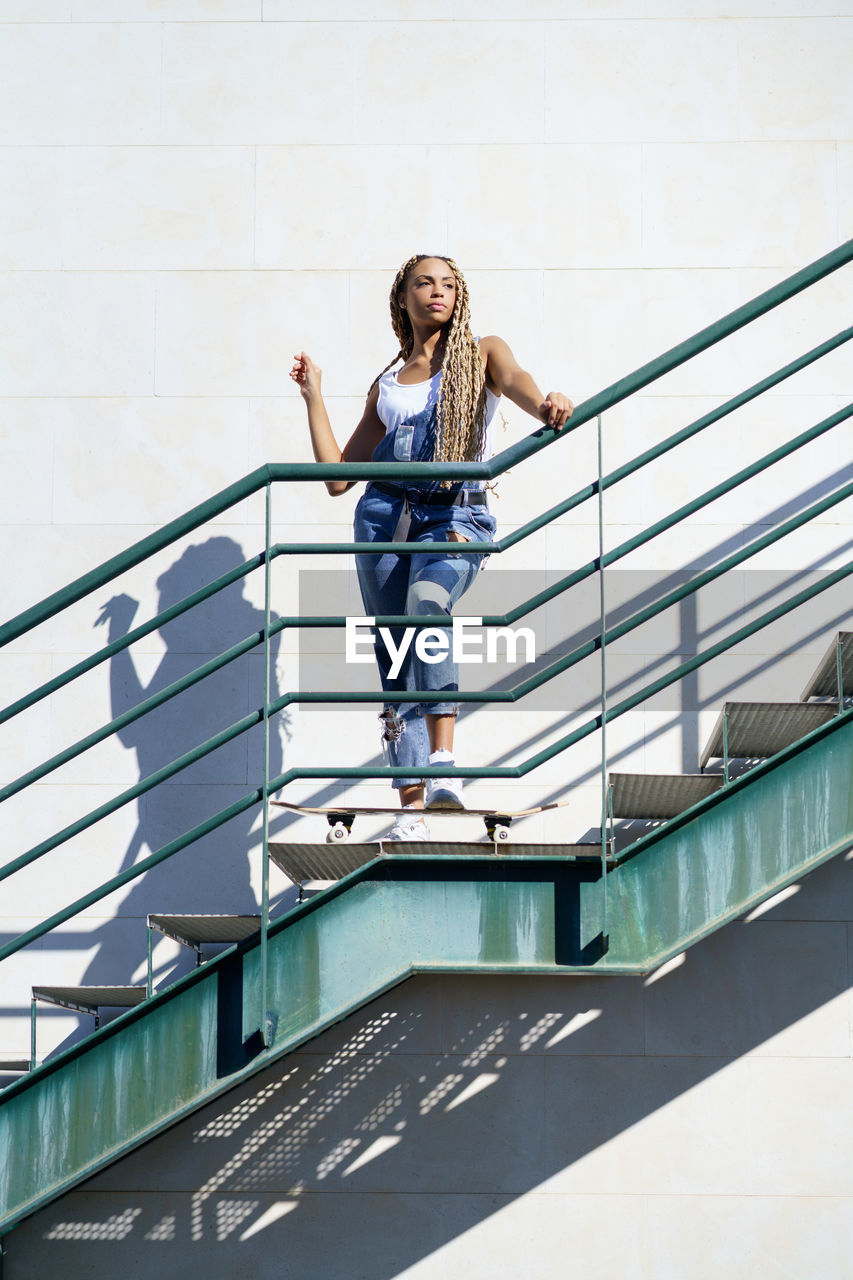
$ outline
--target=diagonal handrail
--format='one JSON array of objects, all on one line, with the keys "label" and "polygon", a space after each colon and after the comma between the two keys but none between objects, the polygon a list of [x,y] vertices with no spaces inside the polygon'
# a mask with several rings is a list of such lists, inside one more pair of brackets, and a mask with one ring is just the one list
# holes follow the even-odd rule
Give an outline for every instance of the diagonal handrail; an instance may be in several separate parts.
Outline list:
[{"label": "diagonal handrail", "polygon": [[503,450],[486,463],[307,463],[265,464],[127,549],[10,620],[0,628],[0,646],[5,645],[130,569],[273,481],[404,479],[494,479],[513,466],[627,398],[853,260],[853,238],[644,365],[579,405],[563,430],[543,426],[523,440]]},{"label": "diagonal handrail", "polygon": [[[608,644],[614,642],[701,588],[853,495],[853,480],[772,529],[759,538],[611,628],[581,643],[571,652],[509,690],[460,691],[453,697],[462,702],[493,703],[515,703]],[[125,805],[247,731],[265,717],[262,706],[137,783],[85,816],[0,868],[0,881],[30,864]],[[428,703],[443,700],[447,696],[440,691],[428,693],[338,690],[325,692],[305,691],[284,694],[268,704],[268,714],[275,714],[293,704]],[[349,774],[364,777],[407,776],[406,772],[382,766]],[[141,705],[148,711],[172,695],[168,687]],[[52,761],[31,772],[41,776],[70,757],[66,751],[56,764]],[[477,766],[473,775],[462,772],[460,776],[512,776]],[[379,625],[406,624],[406,615],[377,618]],[[95,742],[109,736],[110,725],[90,736]],[[123,728],[134,716],[135,708],[117,719]],[[5,790],[14,793],[26,785],[26,776]],[[329,625],[344,624],[344,617],[324,620]],[[186,687],[196,672],[175,683]],[[245,653],[247,641],[233,648]],[[419,624],[430,624],[425,615],[417,620]],[[259,640],[249,637],[252,648]],[[435,773],[427,768],[425,777]]]},{"label": "diagonal handrail", "polygon": [[[95,652],[0,711],[1,725],[200,603],[265,563],[264,553],[258,554],[122,636]],[[776,385],[853,338],[853,325],[800,357],[611,472],[602,477],[601,488],[606,489],[624,479]],[[669,518],[672,524],[685,518],[817,436],[844,419],[833,415],[820,423],[679,509]],[[583,504],[597,493],[600,485],[595,481],[493,543],[478,543],[475,548],[498,555],[554,520]],[[355,549],[363,552],[412,554],[411,544],[298,543],[273,545],[271,555],[350,552]],[[571,574],[560,583],[502,615],[490,615],[485,625],[508,625],[554,597],[561,590],[583,580]],[[670,525],[660,521],[602,558],[604,566],[644,544]],[[584,578],[597,570],[597,560],[583,571]],[[436,618],[422,619],[420,625],[436,625]],[[302,618],[301,626],[313,625],[311,619]],[[451,544],[434,544],[448,550]]]},{"label": "diagonal handrail", "polygon": [[[71,904],[0,948],[0,961],[16,953],[83,911],[259,802],[264,788],[257,787],[219,812]],[[795,597],[775,607],[657,679],[641,690],[608,707],[606,717],[608,723],[627,713],[651,696],[671,685],[721,654],[853,574],[853,560],[826,575],[823,580],[800,591]],[[471,766],[454,769],[455,776],[519,779],[601,728],[601,716],[596,716],[517,766],[493,766],[487,770]],[[380,771],[369,767],[336,768],[311,766],[290,769],[268,781],[268,791],[273,792],[298,779],[339,779],[343,772],[355,777],[408,776],[411,767],[392,766]],[[424,776],[445,775],[447,770],[427,766]]]},{"label": "diagonal handrail", "polygon": [[[594,573],[601,566],[607,567],[702,508],[801,448],[853,415],[852,402],[762,457],[628,540],[503,614],[485,615],[482,620],[484,626],[505,626],[520,619]],[[252,633],[223,652],[147,698],[82,739],[0,789],[0,803],[88,750],[247,653],[264,641],[264,631]],[[346,616],[338,615],[334,617],[288,617],[270,625],[268,634],[272,636],[286,629],[315,626],[342,628],[346,625]],[[375,620],[378,626],[414,625],[422,627],[441,626],[442,615],[419,615],[415,623],[405,615],[388,615]],[[794,524],[780,525],[772,540],[828,509],[827,503],[816,503]],[[278,544],[271,549],[272,556],[289,552],[294,548]],[[229,581],[246,572],[246,566],[223,576]],[[724,561],[713,576],[718,576],[736,562]],[[844,492],[827,500],[830,506],[843,499]],[[368,544],[384,552],[392,544]],[[150,632],[151,624],[136,630]],[[174,605],[167,613],[174,617]],[[254,558],[263,564],[264,556]],[[297,551],[305,544],[295,544]],[[664,605],[654,613],[663,611]]]},{"label": "diagonal handrail", "polygon": [[86,674],[125,649],[156,631],[163,626],[247,575],[263,564],[265,559],[264,553],[260,553],[213,580],[208,584],[163,610],[150,619],[82,660],[0,711],[0,724],[4,723],[67,685],[80,676]]},{"label": "diagonal handrail", "polygon": [[[818,260],[584,402],[563,430],[542,427],[485,463],[280,463],[263,466],[0,627],[0,644],[8,643],[258,490],[275,482],[335,479],[491,479],[554,442],[852,260],[853,240]],[[270,702],[267,690],[262,706],[0,869],[1,880],[165,780],[293,702],[348,701],[432,701],[443,695],[423,693],[288,693]],[[853,573],[853,561],[613,706],[516,766],[458,767],[451,771],[459,777],[520,777],[747,637]],[[260,801],[266,794],[297,778],[406,777],[405,767],[292,768],[262,785],[1,949],[1,960]],[[648,463],[851,339],[851,326],[610,473],[495,543],[470,542],[470,551],[500,552]],[[853,486],[847,484],[684,585],[611,628],[513,689],[456,695],[460,701],[508,702],[517,700],[596,649],[603,647],[851,494]],[[263,564],[268,579],[271,558],[279,554],[396,551],[411,554],[411,544],[302,543],[269,545],[265,550],[13,704],[0,717],[0,723],[63,685]],[[501,625],[604,567],[851,416],[850,404],[653,525],[522,605],[485,621]],[[262,642],[268,655],[270,637],[289,626],[342,626],[345,619],[287,618],[271,622],[268,597],[265,626],[228,650],[7,786],[0,799],[13,794]],[[436,619],[399,617],[378,620],[380,624],[430,625]]]}]

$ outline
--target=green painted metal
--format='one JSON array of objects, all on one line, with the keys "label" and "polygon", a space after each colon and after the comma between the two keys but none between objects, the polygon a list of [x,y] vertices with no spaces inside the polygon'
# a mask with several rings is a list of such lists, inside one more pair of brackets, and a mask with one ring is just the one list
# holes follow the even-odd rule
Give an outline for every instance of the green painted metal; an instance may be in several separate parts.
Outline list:
[{"label": "green painted metal", "polygon": [[607,881],[608,835],[607,812],[608,797],[607,714],[607,670],[605,566],[604,537],[605,520],[604,515],[603,450],[602,415],[597,416],[598,513],[599,554],[598,559],[599,605],[600,693],[601,717],[600,772],[601,804],[600,833],[601,844],[602,898],[602,933],[605,940],[608,935],[608,900]]},{"label": "green painted metal", "polygon": [[853,849],[853,714],[847,712],[807,738],[725,788],[699,806],[671,821],[666,827],[636,843],[610,878],[611,948],[608,960],[616,964],[629,962],[641,946],[648,951],[647,967],[656,967],[765,900],[828,859]]},{"label": "green painted metal", "polygon": [[264,1047],[269,1047],[272,1020],[269,1010],[268,992],[269,958],[268,936],[269,926],[269,818],[270,736],[271,651],[270,646],[271,616],[271,556],[272,486],[268,482],[265,493],[265,504],[264,633],[263,778],[262,803],[262,873],[260,947],[260,999],[259,1028]]},{"label": "green painted metal", "polygon": [[853,240],[849,240],[819,259],[631,373],[575,408],[570,424],[560,432],[544,426],[524,440],[494,456],[490,463],[416,463],[266,464],[116,556],[20,614],[0,628],[1,647],[169,545],[262,488],[269,481],[288,480],[444,478],[449,479],[492,479],[595,417],[853,260]]},{"label": "green painted metal", "polygon": [[[834,349],[853,338],[853,326],[783,368],[605,476],[493,544],[482,544],[498,555],[548,523],[582,504],[599,490],[610,487]],[[0,725],[60,689],[264,564],[268,565],[267,553],[261,553],[216,579],[63,672],[0,711]],[[676,512],[607,553],[604,563],[608,566],[716,499],[722,491],[718,486],[679,508]],[[725,481],[728,491],[807,443],[849,415],[842,411],[842,418],[830,417]],[[490,626],[510,625],[595,571],[595,561],[503,615],[488,615],[483,624]],[[258,641],[247,639],[187,677],[198,681],[254,647]],[[270,634],[295,626],[343,625],[342,618],[333,622],[305,617],[280,619]],[[278,544],[272,548],[272,556],[306,550],[308,544]],[[146,702],[133,709],[132,720],[157,705]],[[161,691],[161,702],[189,686]],[[436,625],[436,620],[422,618],[412,625]],[[412,551],[408,544],[393,544],[397,550]],[[54,768],[67,761],[55,757]],[[381,544],[382,551],[391,550],[391,544]],[[81,751],[94,744],[86,739]],[[382,618],[378,625],[394,625]],[[0,801],[7,795],[0,791]],[[372,551],[381,545],[371,544]]]},{"label": "green painted metal", "polygon": [[262,552],[210,582],[203,587],[159,613],[147,622],[132,629],[124,636],[114,641],[87,657],[0,711],[0,725],[98,666],[192,608],[206,600],[253,571],[264,563],[264,556]]},{"label": "green painted metal", "polygon": [[[323,702],[353,703],[357,702],[436,701],[441,693],[389,694],[344,690],[319,694],[303,691],[287,694],[248,715],[48,839],[0,868],[0,881],[34,861],[103,818],[265,719],[268,713],[275,713],[294,703]],[[780,524],[761,537],[606,632],[603,640],[605,645],[621,637],[700,588],[853,494],[853,481]],[[457,701],[515,702],[596,651],[602,640],[595,637],[511,690],[458,693]],[[222,658],[204,665],[83,741],[88,745],[107,736],[114,726],[123,724],[170,697],[196,681]],[[290,777],[401,777],[390,768],[368,772],[343,765],[333,771],[290,772]],[[13,794],[81,750],[79,743],[5,788],[5,794]],[[455,771],[458,776],[489,777],[523,775],[482,767],[473,770]],[[258,643],[259,636],[232,647],[241,653]],[[748,633],[761,629],[769,615],[764,615],[751,624]],[[385,625],[408,621],[406,616],[382,618]],[[541,761],[535,756],[522,767],[524,773]],[[800,601],[802,593],[781,610],[790,612]],[[326,620],[328,625],[344,625],[344,616]],[[651,685],[641,691],[641,701],[653,691]],[[561,738],[560,751],[573,743]],[[601,716],[589,724],[596,728],[602,721]],[[713,656],[720,651],[717,646],[707,652]],[[424,616],[418,620],[422,624],[432,621]],[[782,615],[774,611],[772,620]]]},{"label": "green painted metal", "polygon": [[[0,948],[0,960],[14,954],[87,908],[261,800],[264,788],[259,787],[91,892]],[[620,716],[789,612],[799,607],[853,573],[852,560],[782,604],[774,608],[607,710],[606,717],[608,722]],[[457,767],[452,771],[456,777],[520,778],[600,728],[602,718],[598,715],[517,766]],[[406,776],[405,767],[348,766],[293,768],[269,781],[269,793],[274,792],[297,778],[366,778]],[[386,695],[384,701],[409,699],[428,702],[435,694]],[[32,862],[45,851],[42,845],[3,869],[7,873],[25,858]],[[298,700],[320,702],[335,697],[327,694],[302,694]],[[288,694],[270,704],[270,711],[275,712],[294,698]],[[351,700],[367,702],[383,700],[383,695],[365,693]],[[457,701],[481,700],[483,695],[459,691]],[[139,794],[154,785],[153,776],[130,790]],[[425,767],[424,776],[439,776],[439,767]],[[120,796],[110,803],[110,812],[126,801]],[[511,701],[512,693],[508,692],[491,700]],[[198,748],[187,754],[196,760],[203,751]],[[74,834],[83,828],[77,823],[67,830]],[[56,837],[45,843],[53,847],[61,841]],[[260,709],[251,720],[255,724],[263,713]],[[229,733],[243,732],[239,722]],[[93,812],[101,817],[107,805]]]},{"label": "green painted metal", "polygon": [[264,631],[254,633],[151,696],[142,700],[132,708],[0,789],[0,803],[33,783],[38,781],[86,751],[195,685],[210,675],[263,643]]},{"label": "green painted metal", "polygon": [[[853,338],[853,326],[841,332],[796,360],[728,400],[601,478],[601,484],[606,490],[724,418],[739,408]],[[585,486],[501,540],[501,549],[506,550],[559,517],[570,512],[595,495],[597,486],[595,482]]]},{"label": "green painted metal", "polygon": [[555,974],[643,974],[829,858],[853,848],[853,712],[847,712],[780,755],[664,829],[606,878],[610,904],[608,948],[600,932],[603,880],[598,865],[488,853],[442,859],[410,852],[379,858],[269,926],[269,1004],[274,1015],[268,1048],[261,1039],[260,950],[257,936],[213,960],[6,1090],[0,1108],[0,1147],[8,1154],[0,1170],[0,1229],[6,1230],[59,1194],[417,971]]},{"label": "green painted metal", "polygon": [[[601,546],[599,558],[504,614],[483,617],[484,626],[507,626],[596,571],[608,566],[703,507],[853,415],[853,402],[679,509],[605,555]],[[282,620],[272,629],[268,616],[263,632],[256,632],[184,676],[0,789],[0,802],[29,786],[243,655],[286,628],[310,625],[342,628],[347,618],[340,616],[308,619],[297,617]],[[846,499],[853,491],[853,482],[802,511],[757,540],[625,622],[598,641],[604,644],[621,637],[766,547]],[[534,689],[589,655],[597,646],[591,641],[535,677]],[[377,625],[439,626],[443,623],[442,615],[388,616],[376,618]],[[269,556],[265,556],[265,595],[269,612]],[[276,554],[301,549],[300,545],[276,547]],[[330,696],[337,701],[346,702],[351,695],[346,691]],[[393,544],[372,544],[373,549],[384,551]],[[519,686],[515,697],[523,696],[529,689]],[[414,544],[403,544],[411,554]],[[487,549],[499,544],[481,544]],[[352,551],[353,544],[342,544]],[[300,701],[298,692],[291,697]]]},{"label": "green painted metal", "polygon": [[[64,1158],[75,1180],[109,1160],[416,969],[442,968],[522,972],[640,972],[693,942],[805,870],[851,844],[850,715],[840,708],[833,739],[823,730],[791,750],[633,846],[606,876],[610,803],[605,770],[602,779],[602,865],[595,874],[565,860],[478,855],[435,864],[422,855],[396,855],[355,874],[328,895],[271,927],[265,866],[260,936],[191,980],[186,980],[4,1094],[0,1125],[21,1112],[30,1087],[39,1090],[31,1146],[14,1147],[11,1180],[24,1213],[36,1205],[22,1166],[40,1150],[38,1204],[57,1193]],[[600,413],[853,259],[853,240],[580,405],[565,430],[542,429],[484,464],[271,464],[256,471],[0,628],[0,644],[11,641],[262,487],[267,495],[265,551],[23,697],[0,715],[2,723],[262,564],[265,572],[265,627],[0,791],[5,799],[263,642],[265,661],[264,705],[0,869],[1,880],[263,721],[265,774],[259,787],[1,949],[2,960],[297,778],[401,777],[405,769],[359,767],[291,768],[274,780],[269,777],[269,718],[293,702],[435,701],[441,694],[288,693],[270,702],[270,638],[290,626],[344,626],[345,618],[284,618],[271,625],[270,563],[277,554],[412,553],[412,544],[299,543],[270,545],[272,482],[331,479],[491,479],[595,417],[599,421],[598,479],[497,543],[469,543],[469,549],[499,553],[596,493],[601,526],[604,490],[853,337],[847,329],[606,476],[602,470]],[[605,627],[604,567],[853,415],[851,404],[616,548],[571,574],[538,596],[484,622],[504,626],[598,570],[601,582],[601,636],[510,691],[459,695],[459,701],[515,702],[597,648],[602,652],[601,714],[516,766],[457,768],[458,777],[519,778],[592,732],[601,731],[604,771],[607,723],[853,572],[851,562],[613,707],[606,699],[606,645],[853,493],[848,484],[613,629]],[[41,1125],[100,1095],[113,1099],[107,1130],[68,1133],[45,1154]],[[138,1054],[162,1053],[171,1071],[183,1052],[172,1092],[133,1094],[126,1122],[119,1105]],[[797,799],[809,788],[804,768],[820,771],[818,822],[804,835],[799,818],[812,812]],[[359,987],[345,962],[327,974],[327,957],[350,956],[364,939],[372,946]],[[214,1012],[214,1075],[211,1071],[211,1039],[199,1039],[199,1022]],[[387,617],[380,624],[433,625],[436,618]],[[657,893],[664,874],[669,893]]]}]

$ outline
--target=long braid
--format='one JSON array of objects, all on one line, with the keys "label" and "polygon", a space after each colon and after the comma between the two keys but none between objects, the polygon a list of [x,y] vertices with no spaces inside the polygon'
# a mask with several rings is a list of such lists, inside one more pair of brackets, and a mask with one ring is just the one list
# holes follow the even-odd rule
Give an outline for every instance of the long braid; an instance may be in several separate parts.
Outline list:
[{"label": "long braid", "polygon": [[[457,298],[445,343],[437,415],[437,427],[434,461],[474,461],[481,457],[485,446],[485,378],[482,360],[470,326],[470,301],[466,283],[454,260],[440,255],[416,254],[403,264],[395,278],[389,297],[392,328],[400,344],[399,353],[374,380],[371,387],[399,360],[407,360],[413,350],[413,331],[407,311],[400,304],[399,297],[411,269],[424,258],[437,257],[450,267],[457,284]],[[443,481],[444,487],[452,482]]]},{"label": "long braid", "polygon": [[478,346],[470,327],[470,304],[467,286],[456,264],[450,259],[446,259],[457,281],[457,297],[443,358],[438,410],[438,420],[435,459],[441,461],[475,461],[482,455],[485,444],[485,376]]}]

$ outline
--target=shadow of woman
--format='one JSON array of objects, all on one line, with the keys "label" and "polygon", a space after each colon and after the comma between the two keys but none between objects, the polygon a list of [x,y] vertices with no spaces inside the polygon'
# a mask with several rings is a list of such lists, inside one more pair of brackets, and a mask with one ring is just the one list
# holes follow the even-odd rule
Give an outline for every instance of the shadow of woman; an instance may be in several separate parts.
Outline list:
[{"label": "shadow of woman", "polygon": [[[262,639],[264,612],[245,598],[242,578],[160,627],[159,635],[167,648],[147,684],[127,648],[112,657],[110,668],[111,715],[121,715],[250,635],[257,634],[258,646],[124,728],[118,735],[123,746],[135,752],[142,780],[263,704],[264,662]],[[255,913],[259,909],[248,856],[259,844],[259,803],[134,880],[109,921],[103,924],[83,983],[125,984],[137,979],[145,956],[145,921],[148,913]],[[139,797],[137,826],[119,868],[127,869],[258,786],[263,779],[263,730],[260,724]],[[157,580],[161,612],[246,560],[242,548],[229,537],[215,537],[191,547]],[[128,633],[139,604],[128,595],[118,595],[106,604],[95,625],[107,625],[110,642]],[[279,720],[271,720],[269,768],[272,777],[281,772],[283,756]],[[278,636],[271,641],[270,697],[278,695],[275,677]],[[180,972],[191,966],[190,952],[177,962]]]}]

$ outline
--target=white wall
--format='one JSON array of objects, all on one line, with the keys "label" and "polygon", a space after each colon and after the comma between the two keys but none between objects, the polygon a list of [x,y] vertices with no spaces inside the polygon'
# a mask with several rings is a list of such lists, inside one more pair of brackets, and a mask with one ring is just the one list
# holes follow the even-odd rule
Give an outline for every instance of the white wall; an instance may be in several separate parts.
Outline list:
[{"label": "white wall", "polygon": [[847,1280],[853,1239],[849,1126],[852,1076],[850,976],[853,860],[831,862],[756,918],[731,925],[647,979],[423,976],[412,980],[35,1215],[7,1237],[6,1278],[24,1280],[32,1275],[149,1277],[259,1276],[264,1280],[430,1280],[588,1277],[592,1280],[712,1280],[722,1274],[741,1280]]},{"label": "white wall", "polygon": [[[501,333],[545,389],[562,388],[578,402],[853,235],[853,5],[844,0],[512,0],[440,0],[427,11],[404,0],[315,0],[308,10],[287,0],[0,0],[0,542],[5,617],[13,615],[264,462],[310,458],[303,408],[287,375],[293,351],[305,346],[322,363],[332,416],[342,437],[357,419],[367,385],[395,351],[385,306],[393,271],[412,251],[452,252],[472,287],[475,331]],[[255,812],[1,967],[0,1052],[26,1054],[31,983],[141,979],[148,909],[252,909],[259,891],[259,830]],[[676,694],[645,704],[612,727],[609,747],[620,768],[695,768],[696,751],[726,694],[795,696],[849,605],[842,589],[797,621],[762,633]],[[242,740],[137,809],[132,804],[5,886],[2,933],[18,932],[257,784],[259,743]],[[605,417],[605,466],[614,466],[849,323],[849,284],[840,273]],[[607,495],[608,546],[614,544],[850,400],[853,362],[842,350]],[[262,666],[254,656],[234,665],[152,729],[100,747],[3,807],[3,848],[13,857],[184,749],[189,728],[212,732],[258,704]],[[106,639],[95,625],[111,596],[139,601],[135,623],[263,544],[263,501],[257,496],[12,645],[0,657],[3,703],[61,670]],[[850,477],[848,424],[624,561],[609,598],[620,604],[672,572],[691,572]],[[728,594],[703,594],[697,609],[621,644],[610,661],[615,686],[653,672],[765,596],[771,605],[798,575],[849,559],[851,503],[756,558]],[[155,689],[257,626],[263,587],[256,575],[189,630],[176,625],[133,646],[133,666],[114,668],[115,696],[132,704],[141,686]],[[12,778],[111,717],[109,678],[104,668],[0,729],[4,775]],[[575,688],[549,711],[476,711],[459,722],[460,759],[514,763],[590,714]],[[590,424],[505,478],[495,508],[504,533],[594,476],[596,439]],[[578,839],[598,822],[597,742],[592,739],[513,786],[519,804],[571,792],[570,816],[527,826],[531,838]],[[294,710],[280,728],[286,764],[364,763],[378,758],[373,712],[348,713],[343,731],[329,713]],[[565,571],[597,554],[596,511],[587,503],[488,568]],[[321,489],[294,486],[275,492],[276,538],[346,538],[355,498],[331,502]],[[76,1017],[46,1013],[40,1021],[40,1057],[85,1029]],[[274,608],[287,614],[297,599],[297,566],[276,561]],[[283,638],[277,672],[280,690],[298,680],[294,638]],[[502,446],[535,425],[509,405]],[[322,802],[333,789],[306,781],[289,794]],[[155,953],[161,977],[175,960],[165,943]],[[595,689],[595,662],[579,670],[580,684]],[[385,785],[365,785],[363,799],[385,800]],[[577,627],[579,606],[567,605],[566,636]],[[475,794],[493,801],[497,786],[484,782]],[[312,839],[317,828],[303,824],[287,830]]]}]

